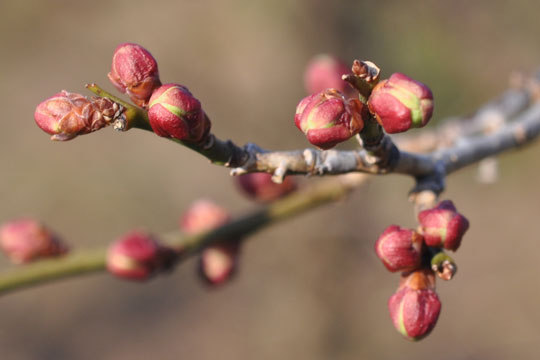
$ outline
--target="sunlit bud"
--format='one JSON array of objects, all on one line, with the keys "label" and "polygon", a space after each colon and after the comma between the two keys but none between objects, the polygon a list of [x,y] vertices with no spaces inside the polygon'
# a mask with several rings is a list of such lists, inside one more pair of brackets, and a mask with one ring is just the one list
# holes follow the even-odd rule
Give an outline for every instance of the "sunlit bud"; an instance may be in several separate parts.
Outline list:
[{"label": "sunlit bud", "polygon": [[422,259],[423,241],[422,235],[410,229],[403,229],[396,225],[391,225],[384,231],[375,243],[375,247],[376,253],[388,270],[392,272],[401,271],[411,271],[417,269],[421,266]]},{"label": "sunlit bud", "polygon": [[419,213],[418,217],[425,241],[428,246],[439,247],[455,251],[459,248],[463,236],[469,227],[469,222],[463,215],[458,212],[453,204],[451,200],[445,200],[440,203],[434,208],[423,211]]},{"label": "sunlit bud", "polygon": [[127,94],[136,105],[146,108],[149,100],[154,90],[158,88],[161,84],[159,77],[157,62],[153,57],[146,49],[139,45],[130,43],[123,43],[116,48],[113,57],[111,71],[108,76],[113,85],[120,91]]}]

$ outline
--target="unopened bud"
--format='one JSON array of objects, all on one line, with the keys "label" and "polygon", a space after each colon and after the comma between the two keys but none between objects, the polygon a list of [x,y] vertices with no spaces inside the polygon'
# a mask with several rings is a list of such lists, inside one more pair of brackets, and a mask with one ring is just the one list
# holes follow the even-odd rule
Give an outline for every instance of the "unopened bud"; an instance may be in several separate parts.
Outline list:
[{"label": "unopened bud", "polygon": [[146,49],[139,45],[130,43],[123,43],[116,48],[113,57],[111,71],[108,76],[113,85],[120,91],[127,94],[136,105],[146,108],[149,100],[154,90],[161,86],[158,70],[158,66],[156,61],[153,57]]},{"label": "unopened bud", "polygon": [[435,279],[433,273],[429,270],[426,269],[413,272],[407,275],[402,276],[402,280],[397,292],[388,300],[388,306],[391,318],[396,329],[405,337],[410,340],[416,341],[421,339],[429,334],[435,326],[438,319],[441,307],[441,303],[435,291]]},{"label": "unopened bud", "polygon": [[28,219],[20,219],[3,224],[0,230],[0,244],[2,249],[12,262],[19,264],[33,261],[38,259],[57,256],[64,254],[68,251],[67,246],[61,242],[57,235],[48,228],[36,220]]},{"label": "unopened bud", "polygon": [[425,241],[428,246],[437,247],[443,247],[450,250],[455,251],[459,248],[463,236],[469,227],[469,222],[463,215],[458,212],[453,204],[451,200],[445,200],[440,203],[434,208],[423,211],[419,213],[418,217]]},{"label": "unopened bud", "polygon": [[417,128],[425,126],[431,118],[433,111],[433,96],[431,90],[427,86],[400,73],[394,73],[389,79],[381,81],[373,90],[368,100],[368,105],[370,111],[387,133],[397,133],[406,131],[412,127]]},{"label": "unopened bud", "polygon": [[324,91],[311,95],[301,100],[296,109],[295,122],[296,126],[305,134],[310,143],[323,149],[330,149],[339,143],[347,140],[361,131],[364,125],[364,120],[368,114],[366,106],[357,99],[346,99],[342,93],[334,89],[329,89]]},{"label": "unopened bud", "polygon": [[35,111],[34,117],[37,124],[42,130],[52,135],[51,140],[63,141],[72,139],[79,135],[86,134],[100,129],[108,125],[119,116],[122,110],[118,104],[106,98],[95,98],[89,99],[80,94],[72,93],[62,90],[62,91],[45,100],[38,105]]},{"label": "unopened bud", "polygon": [[[229,280],[236,270],[240,247],[240,241],[236,239],[225,239],[225,240],[209,246],[203,250],[199,259],[198,272],[206,283],[213,285],[219,285],[224,283]],[[208,200],[198,200],[185,212],[180,221],[180,227],[189,234],[193,234],[214,229],[230,221],[230,215],[226,210],[214,203]]]},{"label": "unopened bud", "polygon": [[411,271],[417,269],[421,266],[423,245],[423,236],[410,229],[403,229],[396,225],[391,225],[382,233],[375,244],[376,255],[380,258],[387,269],[392,272],[403,271]]},{"label": "unopened bud", "polygon": [[209,285],[219,285],[223,284],[232,278],[237,268],[237,263],[240,249],[239,245],[239,241],[229,241],[213,245],[203,250],[199,260],[199,274]]},{"label": "unopened bud", "polygon": [[342,75],[349,73],[349,68],[339,59],[333,56],[326,54],[320,54],[313,58],[308,64],[304,76],[304,85],[307,93],[312,94],[320,92],[326,89],[333,88],[339,91],[344,92],[351,89],[346,82],[342,79]]},{"label": "unopened bud", "polygon": [[211,124],[208,118],[202,109],[201,104],[191,93],[187,88],[181,85],[173,84],[166,84],[157,89],[153,94],[150,100],[148,115],[151,127],[157,135],[164,137],[171,137],[179,140],[198,143],[205,139],[210,129]]},{"label": "unopened bud", "polygon": [[133,231],[124,235],[115,241],[109,248],[107,255],[107,268],[110,273],[118,277],[138,281],[144,281],[160,271],[166,270],[171,266],[175,259],[175,255],[172,249],[160,245],[154,237],[142,231]]},{"label": "unopened bud", "polygon": [[296,183],[293,178],[289,176],[284,178],[283,182],[279,184],[272,181],[272,175],[267,173],[249,173],[235,177],[235,182],[245,195],[258,202],[264,203],[268,203],[278,199],[294,191],[297,187]]}]

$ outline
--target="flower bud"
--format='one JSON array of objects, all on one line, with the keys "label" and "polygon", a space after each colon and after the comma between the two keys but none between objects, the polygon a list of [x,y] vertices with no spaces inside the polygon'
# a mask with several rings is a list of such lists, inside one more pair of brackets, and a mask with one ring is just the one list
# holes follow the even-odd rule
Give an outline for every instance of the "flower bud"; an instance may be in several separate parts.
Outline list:
[{"label": "flower bud", "polygon": [[441,303],[435,291],[435,281],[433,273],[429,270],[424,269],[416,271],[402,277],[402,282],[396,293],[392,295],[388,302],[388,306],[391,318],[396,329],[406,338],[414,341],[419,340],[428,335],[432,330],[437,322],[441,307]]},{"label": "flower bud", "polygon": [[157,135],[164,137],[171,137],[180,140],[198,143],[204,140],[209,132],[211,124],[208,118],[202,109],[201,104],[190,92],[187,88],[181,85],[173,84],[166,84],[157,89],[153,94],[150,100],[148,115],[151,127]]},{"label": "flower bud", "polygon": [[77,93],[72,93],[62,90],[62,91],[47,99],[40,103],[36,108],[34,116],[37,125],[44,131],[52,135],[51,140],[64,141],[72,139],[79,135],[86,134],[100,129],[108,125],[120,115],[120,106],[107,98],[95,98],[89,99]]},{"label": "flower bud", "polygon": [[199,273],[203,280],[210,285],[221,285],[231,279],[237,268],[237,263],[240,249],[239,246],[239,241],[229,241],[227,242],[213,245],[203,250],[198,264]]},{"label": "flower bud", "polygon": [[146,49],[139,45],[130,43],[123,43],[116,48],[113,57],[111,71],[108,75],[109,79],[118,90],[127,94],[136,105],[146,108],[149,100],[154,90],[161,86],[158,70],[157,62],[153,57]]},{"label": "flower bud", "polygon": [[433,96],[431,91],[427,86],[400,73],[394,73],[389,79],[381,81],[373,90],[368,100],[369,110],[374,116],[387,133],[397,133],[406,131],[412,127],[417,128],[425,126],[431,118],[433,110]]},{"label": "flower bud", "polygon": [[296,126],[306,135],[310,143],[323,149],[329,149],[355,135],[362,130],[364,123],[364,119],[368,115],[367,108],[357,99],[346,99],[344,95],[335,89],[329,89],[309,96],[301,100],[296,109],[295,122]]},{"label": "flower bud", "polygon": [[33,261],[42,258],[53,257],[67,253],[68,249],[52,231],[36,220],[28,219],[20,219],[3,224],[0,230],[0,244],[2,249],[12,262],[19,264]]},{"label": "flower bud", "polygon": [[284,178],[283,182],[279,184],[272,181],[272,175],[267,173],[250,173],[234,177],[236,183],[243,193],[249,198],[261,203],[268,203],[278,199],[290,193],[296,189],[297,185],[293,178],[289,176]]},{"label": "flower bud", "polygon": [[407,229],[403,229],[396,225],[391,225],[384,231],[375,243],[375,247],[376,253],[388,270],[392,272],[403,271],[411,271],[417,269],[421,266],[422,259],[423,237],[413,230]]},{"label": "flower bud", "polygon": [[338,91],[345,92],[350,88],[346,82],[342,79],[342,75],[349,73],[349,68],[339,59],[333,56],[325,54],[320,54],[313,58],[308,64],[304,76],[304,85],[307,93],[312,94],[320,92],[326,89],[333,88],[337,89]]},{"label": "flower bud", "polygon": [[230,221],[230,214],[223,208],[208,200],[203,199],[194,202],[182,216],[180,220],[180,226],[182,230],[189,234],[195,234],[199,232],[208,231],[216,228]]},{"label": "flower bud", "polygon": [[[231,278],[237,268],[237,264],[240,248],[240,241],[235,239],[230,239],[211,245],[204,249],[200,255],[198,268],[199,274],[205,282],[211,285],[219,285],[224,283]],[[195,234],[199,232],[212,230],[230,221],[230,215],[226,210],[210,201],[206,200],[198,200],[185,212],[180,221],[180,227],[189,234]]]},{"label": "flower bud", "polygon": [[443,247],[450,250],[455,251],[459,248],[463,236],[469,227],[469,222],[463,215],[458,212],[453,204],[451,200],[445,200],[440,203],[434,208],[423,211],[419,213],[418,217],[425,241],[428,246],[437,247]]},{"label": "flower bud", "polygon": [[133,231],[120,237],[109,247],[107,255],[107,268],[110,273],[118,277],[138,281],[146,280],[158,272],[166,269],[171,266],[175,259],[175,255],[173,250],[161,245],[150,235],[141,231]]}]

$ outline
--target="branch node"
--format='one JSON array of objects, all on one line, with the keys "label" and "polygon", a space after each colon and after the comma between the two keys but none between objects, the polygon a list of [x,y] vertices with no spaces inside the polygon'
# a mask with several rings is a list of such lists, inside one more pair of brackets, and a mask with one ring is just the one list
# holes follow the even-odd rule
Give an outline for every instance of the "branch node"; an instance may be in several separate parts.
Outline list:
[{"label": "branch node", "polygon": [[286,163],[281,163],[276,169],[273,174],[271,178],[271,180],[275,183],[279,184],[283,183],[284,178],[287,172],[287,168]]}]

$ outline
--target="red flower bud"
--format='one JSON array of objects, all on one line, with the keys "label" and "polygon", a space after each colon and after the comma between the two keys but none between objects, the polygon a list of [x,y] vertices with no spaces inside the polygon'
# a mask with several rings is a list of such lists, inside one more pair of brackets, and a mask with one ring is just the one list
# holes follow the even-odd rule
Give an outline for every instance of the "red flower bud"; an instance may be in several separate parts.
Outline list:
[{"label": "red flower bud", "polygon": [[333,88],[337,89],[338,91],[345,92],[350,88],[346,82],[342,79],[342,75],[349,73],[349,68],[339,59],[333,56],[325,54],[320,54],[313,58],[309,63],[304,74],[304,83],[306,91],[310,94],[318,93],[326,89]]},{"label": "red flower bud", "polygon": [[20,219],[3,224],[0,230],[0,244],[2,249],[12,262],[17,263],[26,263],[37,259],[61,255],[66,253],[68,249],[52,231],[37,221],[30,219]]},{"label": "red flower bud", "polygon": [[107,268],[110,273],[118,277],[138,281],[146,280],[158,272],[166,269],[171,265],[174,260],[174,251],[161,245],[149,234],[139,231],[133,231],[124,235],[115,241],[109,248],[107,255]]},{"label": "red flower bud", "polygon": [[433,273],[429,270],[419,270],[402,277],[402,282],[396,293],[392,295],[388,302],[388,306],[393,323],[396,329],[405,337],[410,340],[419,340],[428,335],[432,330],[437,322],[441,307],[441,303],[435,291],[435,281]]},{"label": "red flower bud", "polygon": [[265,173],[249,173],[235,177],[235,182],[245,195],[258,202],[264,203],[268,203],[278,199],[290,193],[296,189],[297,185],[293,178],[289,176],[284,178],[283,182],[279,184],[272,181],[272,175]]},{"label": "red flower bud", "polygon": [[[215,244],[209,246],[203,250],[199,259],[199,265],[198,267],[200,276],[210,285],[219,285],[224,283],[229,280],[236,270],[240,244],[238,240],[231,239]],[[189,234],[194,234],[199,232],[212,230],[230,221],[230,215],[226,210],[210,201],[206,200],[199,200],[192,205],[185,213],[180,220],[180,227]]]},{"label": "red flower bud", "polygon": [[151,127],[157,135],[165,137],[172,137],[183,141],[196,142],[200,142],[205,139],[210,129],[211,124],[208,118],[202,109],[199,101],[190,92],[187,88],[181,85],[173,84],[167,84],[162,86],[154,92],[150,100],[148,115]]},{"label": "red flower bud", "polygon": [[423,241],[423,237],[413,230],[407,229],[403,229],[396,225],[391,225],[384,231],[375,243],[375,247],[376,253],[388,270],[392,272],[403,271],[411,271],[417,269],[421,266]]},{"label": "red flower bud", "polygon": [[427,86],[400,73],[395,73],[389,79],[381,81],[373,90],[368,100],[369,109],[387,133],[397,133],[406,131],[412,127],[417,128],[425,126],[431,118],[433,110],[433,96],[431,91]]},{"label": "red flower bud", "polygon": [[77,93],[72,93],[62,90],[62,91],[45,100],[38,105],[35,111],[34,117],[37,124],[42,130],[52,135],[51,139],[61,141],[69,140],[74,138],[78,135],[86,134],[100,129],[110,124],[119,114],[119,105],[106,98],[95,98],[89,99]]},{"label": "red flower bud", "polygon": [[224,243],[216,244],[204,249],[199,260],[199,267],[198,267],[200,276],[210,285],[221,285],[231,279],[237,268],[237,263],[240,249],[239,246],[239,241],[229,241]]},{"label": "red flower bud", "polygon": [[225,209],[210,201],[202,199],[204,200],[199,200],[192,204],[182,216],[180,220],[180,226],[182,230],[189,234],[195,234],[199,232],[208,231],[216,228],[230,221],[230,215]]},{"label": "red flower bud", "polygon": [[305,134],[310,143],[323,149],[329,149],[353,136],[362,130],[364,123],[364,118],[368,115],[367,108],[357,99],[346,99],[344,95],[335,89],[330,89],[311,95],[301,100],[296,109],[295,122],[296,126]]},{"label": "red flower bud", "polygon": [[154,90],[161,86],[158,70],[157,62],[149,52],[140,45],[129,43],[123,43],[116,48],[113,57],[111,71],[108,76],[113,85],[120,91],[127,94],[136,105],[146,108],[149,100]]},{"label": "red flower bud", "polygon": [[425,241],[428,246],[439,247],[443,247],[450,250],[455,251],[459,248],[463,236],[469,227],[469,222],[463,215],[458,212],[453,204],[451,200],[445,200],[440,203],[434,208],[423,211],[419,213],[418,217],[423,233]]}]

